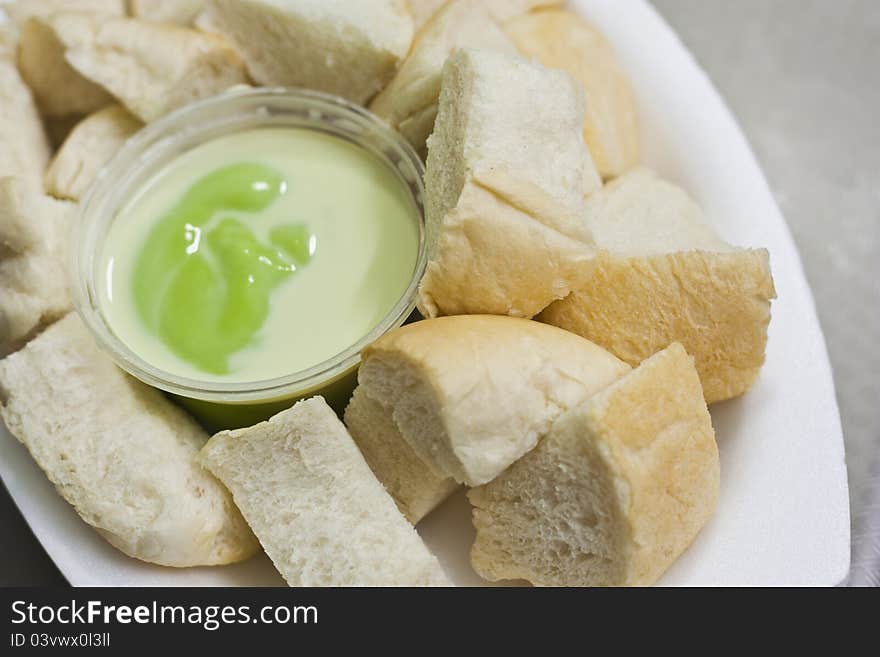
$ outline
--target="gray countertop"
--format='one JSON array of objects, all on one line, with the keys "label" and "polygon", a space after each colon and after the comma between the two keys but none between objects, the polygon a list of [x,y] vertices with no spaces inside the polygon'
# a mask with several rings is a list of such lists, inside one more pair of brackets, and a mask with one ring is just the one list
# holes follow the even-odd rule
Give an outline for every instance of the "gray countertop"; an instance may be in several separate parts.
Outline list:
[{"label": "gray countertop", "polygon": [[[854,536],[860,533],[871,462],[880,462],[880,201],[880,0],[654,0],[654,4],[675,28],[727,100],[753,146],[796,238],[815,297],[834,369],[846,443],[854,519]],[[0,489],[0,584],[58,584],[64,581],[26,527],[5,492]]]}]

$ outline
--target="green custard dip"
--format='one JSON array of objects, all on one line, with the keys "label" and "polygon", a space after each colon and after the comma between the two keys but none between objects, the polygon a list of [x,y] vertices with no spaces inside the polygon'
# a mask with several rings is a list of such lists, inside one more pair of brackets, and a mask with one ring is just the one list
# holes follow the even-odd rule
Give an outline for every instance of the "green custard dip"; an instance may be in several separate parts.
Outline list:
[{"label": "green custard dip", "polygon": [[420,253],[420,224],[411,191],[387,162],[357,143],[318,130],[281,126],[253,127],[216,136],[182,152],[155,171],[121,207],[105,234],[95,257],[99,276],[96,305],[105,323],[125,348],[155,369],[176,380],[206,384],[214,392],[228,385],[239,391],[251,384],[267,391],[264,399],[252,394],[246,403],[219,404],[208,396],[181,396],[182,401],[211,429],[242,427],[289,406],[295,398],[321,392],[341,407],[354,384],[354,369],[338,372],[319,389],[287,390],[285,394],[266,384],[324,364],[365,338],[391,313],[412,286]]}]

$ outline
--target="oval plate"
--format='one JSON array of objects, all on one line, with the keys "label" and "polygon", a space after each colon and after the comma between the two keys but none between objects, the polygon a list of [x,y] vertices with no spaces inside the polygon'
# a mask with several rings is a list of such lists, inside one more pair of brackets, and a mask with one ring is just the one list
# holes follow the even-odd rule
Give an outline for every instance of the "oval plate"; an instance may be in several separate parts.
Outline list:
[{"label": "oval plate", "polygon": [[[694,543],[659,582],[663,585],[837,585],[849,571],[849,504],[843,442],[830,365],[813,301],[792,237],[743,134],[710,81],[672,31],[650,5],[640,0],[580,0],[570,3],[608,36],[631,78],[638,97],[645,163],[694,194],[723,238],[736,245],[768,248],[779,298],[773,305],[766,365],[758,382],[745,397],[716,405],[711,410],[721,453],[722,490],[716,515]],[[178,570],[156,567],[127,558],[104,542],[57,494],[22,446],[0,425],[0,476],[39,540],[63,573],[73,585],[128,586],[283,585],[282,581],[265,556],[237,566]],[[485,585],[469,567],[468,554],[473,537],[468,504],[461,492],[421,523],[418,529],[458,585]]]}]

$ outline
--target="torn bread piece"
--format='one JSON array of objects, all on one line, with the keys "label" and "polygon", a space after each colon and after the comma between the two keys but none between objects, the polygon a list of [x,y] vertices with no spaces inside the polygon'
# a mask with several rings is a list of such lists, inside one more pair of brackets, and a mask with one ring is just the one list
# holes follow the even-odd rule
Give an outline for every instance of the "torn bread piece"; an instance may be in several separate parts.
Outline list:
[{"label": "torn bread piece", "polygon": [[412,21],[402,0],[247,0],[210,0],[206,9],[197,22],[200,28],[228,36],[243,55],[252,79],[264,86],[304,87],[338,95],[360,104],[366,103],[391,80],[399,63],[407,54],[413,38]]},{"label": "torn bread piece", "polygon": [[124,18],[101,19],[94,16],[88,21],[69,26],[70,32],[58,31],[69,44],[66,56],[69,63],[82,75],[105,88],[143,122],[149,122],[191,102],[221,93],[236,85],[248,83],[242,61],[230,43],[221,37],[178,26]]},{"label": "torn bread piece", "polygon": [[206,0],[129,0],[130,12],[134,17],[155,22],[174,23],[181,25],[191,25],[197,16],[206,4]]},{"label": "torn bread piece", "polygon": [[15,176],[24,179],[35,189],[42,189],[42,178],[51,153],[47,137],[32,95],[29,89],[22,79],[13,60],[0,56],[0,178],[7,176]]},{"label": "torn bread piece", "polygon": [[114,104],[95,113],[78,123],[61,147],[50,164],[45,177],[46,192],[60,199],[80,200],[92,184],[98,172],[118,151],[129,137],[135,133],[143,126],[142,122],[128,112],[123,106]]},{"label": "torn bread piece", "polygon": [[600,175],[606,179],[616,177],[639,164],[639,130],[635,99],[629,80],[622,70],[612,47],[600,32],[574,12],[562,10],[549,10],[526,14],[516,18],[505,26],[507,33],[523,54],[538,61],[547,67],[564,70],[583,86],[587,100],[584,127],[584,137]]},{"label": "torn bread piece", "polygon": [[208,437],[198,425],[157,391],[128,376],[99,350],[77,314],[71,314],[53,325],[19,352],[0,362],[0,417],[31,454],[67,502],[112,545],[131,557],[157,564],[180,567],[227,564],[251,557],[259,546],[223,486],[198,464],[198,452]]},{"label": "torn bread piece", "polygon": [[654,583],[687,548],[711,517],[719,495],[720,463],[713,428],[693,363],[682,347],[676,343],[557,420],[541,443],[491,483],[468,492],[477,534],[471,553],[472,566],[488,580],[523,579],[542,586],[645,586]]},{"label": "torn bread piece", "polygon": [[578,286],[580,274],[593,255],[589,234],[579,216],[585,196],[600,188],[601,182],[582,138],[583,95],[569,75],[533,64],[520,57],[482,50],[461,49],[449,58],[444,68],[440,104],[434,132],[430,138],[426,175],[426,217],[430,260],[420,287],[419,308],[427,316],[485,313],[530,317]]},{"label": "torn bread piece", "polygon": [[571,333],[532,321],[500,316],[468,315],[421,321],[390,332],[366,349],[357,380],[367,394],[390,410],[402,437],[435,474],[475,487],[491,480],[533,447],[559,415],[628,372],[630,367],[599,347]]},{"label": "torn bread piece", "polygon": [[452,0],[437,13],[418,34],[411,50],[394,79],[372,102],[370,109],[405,137],[420,154],[426,154],[426,140],[433,130],[441,86],[443,66],[450,54],[461,48],[469,47],[486,49],[515,54],[516,47],[492,19],[481,0]]},{"label": "torn bread piece", "polygon": [[[535,9],[563,5],[565,0],[480,0],[480,4],[484,5],[496,22],[503,23],[517,16]],[[436,14],[450,0],[408,0],[409,5],[415,27],[417,31],[432,19]]]},{"label": "torn bread piece", "polygon": [[538,319],[584,336],[634,366],[675,340],[682,343],[695,360],[708,403],[742,395],[756,379],[764,361],[771,302],[776,297],[767,250],[737,249],[720,240],[705,220],[702,211],[684,191],[644,169],[636,169],[613,182],[586,202],[585,220],[602,252],[596,259],[587,282],[563,300],[548,307]]},{"label": "torn bread piece", "polygon": [[450,496],[459,487],[453,479],[436,473],[419,457],[402,436],[393,416],[392,409],[371,398],[364,387],[359,385],[345,411],[345,424],[372,471],[392,497],[403,515],[414,525]]},{"label": "torn bread piece", "polygon": [[371,471],[343,424],[320,396],[301,402],[267,421],[247,429],[217,433],[201,451],[202,462],[228,487],[240,509],[280,573],[291,586],[444,586],[450,584],[439,564]]},{"label": "torn bread piece", "polygon": [[31,89],[42,115],[53,118],[88,114],[112,103],[114,98],[100,85],[85,77],[72,67],[66,58],[67,49],[77,41],[79,26],[83,24],[90,26],[95,21],[114,17],[111,13],[87,13],[62,11],[44,18],[32,17],[22,24],[17,57],[17,64],[23,78]]},{"label": "torn bread piece", "polygon": [[42,328],[66,314],[72,307],[68,285],[67,250],[69,246],[68,237],[75,209],[73,204],[49,198],[23,179],[11,177],[0,178],[0,357],[19,348]]}]

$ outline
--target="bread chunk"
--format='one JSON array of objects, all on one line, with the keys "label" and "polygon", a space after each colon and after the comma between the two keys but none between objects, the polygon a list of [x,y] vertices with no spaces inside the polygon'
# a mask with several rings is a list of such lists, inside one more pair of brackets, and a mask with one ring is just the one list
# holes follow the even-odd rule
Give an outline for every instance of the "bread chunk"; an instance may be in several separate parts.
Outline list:
[{"label": "bread chunk", "polygon": [[490,484],[469,491],[477,537],[470,556],[475,570],[488,580],[523,579],[543,586],[641,586],[653,584],[691,543],[713,513],[719,491],[720,465],[714,433],[693,362],[680,345],[676,344],[645,361],[641,366],[558,419],[541,443]]},{"label": "bread chunk", "polygon": [[514,19],[505,26],[507,33],[523,55],[536,59],[545,66],[566,71],[583,87],[587,100],[584,127],[584,137],[600,175],[606,179],[617,177],[637,165],[639,161],[639,125],[634,94],[628,79],[620,67],[613,49],[601,33],[574,12],[563,10],[548,10],[525,14]]},{"label": "bread chunk", "polygon": [[400,61],[406,56],[413,38],[413,25],[404,0],[210,0],[205,13],[197,20],[200,28],[228,36],[243,55],[252,78],[262,86],[305,87],[341,96],[356,103],[365,104],[391,80]]},{"label": "bread chunk", "polygon": [[454,480],[436,473],[419,457],[402,436],[393,418],[393,411],[370,397],[364,387],[358,387],[345,411],[345,424],[372,471],[392,497],[403,515],[413,524],[417,523],[452,494],[459,486]]},{"label": "bread chunk", "polygon": [[555,303],[542,312],[538,319],[581,335],[634,366],[672,342],[679,341],[694,358],[708,403],[742,395],[755,382],[764,361],[771,302],[775,295],[767,250],[737,249],[723,242],[706,222],[700,209],[685,192],[644,169],[636,169],[611,183],[588,200],[584,219],[601,251],[585,283],[563,300]]},{"label": "bread chunk", "polygon": [[121,105],[113,104],[87,117],[76,125],[52,160],[46,173],[45,184],[47,192],[55,197],[77,201],[81,199],[91,186],[101,168],[109,162],[127,140],[143,126],[142,122],[132,115]]},{"label": "bread chunk", "polygon": [[157,391],[126,375],[99,349],[77,315],[72,314],[53,325],[23,349],[0,362],[0,415],[13,435],[21,441],[67,502],[112,545],[133,558],[162,565],[181,567],[225,564],[244,560],[258,551],[257,543],[223,486],[198,464],[198,452],[208,437],[195,422]]},{"label": "bread chunk", "polygon": [[60,16],[54,21],[57,32],[68,45],[66,59],[80,74],[106,89],[140,120],[147,123],[189,103],[221,93],[234,86],[248,82],[243,63],[232,45],[225,38],[174,25],[156,23],[127,18],[103,18],[80,15],[76,21],[68,20],[62,25]]},{"label": "bread chunk", "polygon": [[14,24],[21,26],[30,18],[46,19],[57,13],[69,11],[106,13],[123,16],[127,13],[126,0],[17,0],[5,4],[4,9]]},{"label": "bread chunk", "polygon": [[463,49],[449,58],[444,68],[440,105],[434,132],[430,138],[426,177],[426,220],[430,248],[428,269],[421,284],[419,307],[426,316],[486,313],[530,317],[578,286],[584,267],[593,255],[589,234],[579,215],[585,197],[602,185],[582,138],[583,94],[567,74],[550,70],[517,57],[488,51]]},{"label": "bread chunk", "polygon": [[471,315],[440,318],[408,325],[386,334],[365,351],[358,381],[368,395],[390,410],[402,437],[435,474],[472,486],[488,482],[534,447],[558,416],[626,373],[631,368],[599,347],[571,333],[528,320],[507,317]]},{"label": "bread chunk", "polygon": [[515,54],[517,49],[491,17],[482,0],[451,0],[433,17],[418,34],[411,50],[394,79],[372,102],[370,109],[402,134],[422,156],[426,153],[426,140],[433,130],[440,92],[443,67],[448,56],[460,48],[472,47]]},{"label": "bread chunk", "polygon": [[66,314],[72,307],[68,282],[68,260],[69,238],[75,208],[73,204],[48,198],[32,184],[19,178],[0,178],[0,358],[18,349],[41,329]]},{"label": "bread chunk", "polygon": [[[520,14],[539,8],[556,6],[563,4],[565,0],[480,0],[496,21],[502,23],[511,19]],[[414,23],[417,30],[427,23],[449,0],[408,0]]]},{"label": "bread chunk", "polygon": [[27,181],[35,189],[41,189],[43,175],[50,156],[50,146],[31,92],[21,77],[12,59],[0,56],[0,177],[15,176]]},{"label": "bread chunk", "polygon": [[50,118],[89,114],[112,103],[114,98],[104,87],[79,73],[66,59],[67,50],[75,41],[71,26],[114,17],[110,12],[93,13],[62,11],[50,15],[44,18],[32,17],[21,26],[17,63],[23,78],[31,89],[42,114]]},{"label": "bread chunk", "polygon": [[299,403],[265,422],[250,428],[216,434],[202,450],[202,461],[232,491],[233,497],[280,573],[291,586],[441,586],[450,585],[438,562],[374,476],[345,427],[322,398],[317,397]]}]

